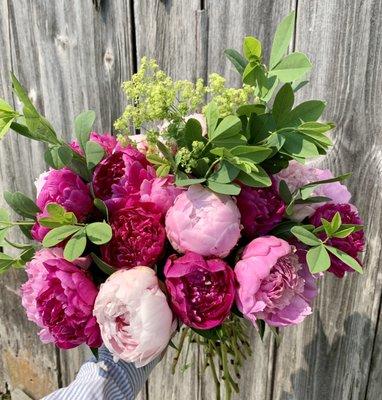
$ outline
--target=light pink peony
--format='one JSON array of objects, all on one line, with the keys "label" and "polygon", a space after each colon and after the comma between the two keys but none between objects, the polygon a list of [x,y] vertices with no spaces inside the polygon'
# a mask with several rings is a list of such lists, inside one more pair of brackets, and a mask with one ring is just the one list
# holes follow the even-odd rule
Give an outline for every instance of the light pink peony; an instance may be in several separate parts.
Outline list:
[{"label": "light pink peony", "polygon": [[[309,183],[333,178],[333,174],[328,170],[323,170],[312,167],[308,165],[303,165],[293,160],[290,162],[288,167],[273,176],[278,188],[280,180],[284,180],[292,192],[301,187]],[[338,182],[334,182],[317,186],[311,196],[323,196],[331,199],[330,203],[347,203],[350,201],[351,195],[346,186]],[[291,218],[297,221],[301,221],[307,217],[311,216],[323,203],[316,203],[312,204],[298,204],[294,206],[294,212]]]},{"label": "light pink peony", "polygon": [[45,171],[39,175],[38,179],[37,177],[34,183],[36,188],[36,197],[38,197],[42,189],[46,182],[48,177],[50,174],[52,170],[51,169],[47,171]]},{"label": "light pink peony", "polygon": [[27,264],[26,269],[28,276],[28,281],[21,286],[22,303],[27,313],[28,318],[42,328],[40,335],[42,342],[53,342],[60,348],[69,349],[85,343],[92,347],[99,347],[102,343],[98,326],[92,314],[93,306],[97,293],[96,287],[88,274],[83,268],[89,265],[89,260],[82,258],[71,263],[63,259],[62,249],[44,249],[36,253],[35,257]]},{"label": "light pink peony", "polygon": [[147,151],[149,146],[147,140],[146,134],[135,134],[137,135],[132,135],[128,136],[128,139],[136,145],[137,150],[144,154],[146,154]]},{"label": "light pink peony", "polygon": [[237,264],[234,271],[238,285],[236,300],[238,308],[244,315],[248,319],[255,323],[257,319],[261,319],[270,325],[279,327],[291,325],[300,323],[307,315],[311,314],[311,302],[315,294],[312,290],[314,279],[305,266],[300,263],[294,248],[285,241],[273,236],[265,236],[255,239],[249,243],[245,249],[241,259]]},{"label": "light pink peony", "polygon": [[218,258],[205,260],[202,256],[190,252],[180,257],[174,255],[169,257],[166,263],[164,271],[166,279],[166,285],[171,298],[172,307],[179,319],[188,326],[199,329],[211,329],[223,323],[230,313],[234,298],[235,293],[234,282],[234,275],[230,266],[224,261]]},{"label": "light pink peony", "polygon": [[154,203],[158,210],[164,215],[165,215],[168,210],[174,203],[176,197],[183,192],[182,188],[175,186],[174,182],[174,178],[171,174],[166,177],[162,178],[157,178],[149,180],[145,179],[142,183],[140,187],[140,198],[142,202],[149,202]]},{"label": "light pink peony", "polygon": [[112,274],[101,287],[95,303],[94,314],[101,329],[101,334],[105,345],[113,355],[115,360],[121,359],[127,362],[134,362],[137,367],[141,367],[149,363],[161,354],[168,344],[175,329],[173,321],[173,316],[164,293],[160,289],[158,280],[153,269],[143,266],[139,266],[129,270],[121,270]]},{"label": "light pink peony", "polygon": [[203,256],[216,256],[222,258],[228,255],[231,250],[237,243],[240,237],[240,213],[235,203],[230,196],[223,195],[219,195],[199,185],[192,185],[184,192],[177,197],[174,204],[168,211],[166,217],[166,230],[168,238],[175,249],[182,253],[189,251],[194,252]]}]

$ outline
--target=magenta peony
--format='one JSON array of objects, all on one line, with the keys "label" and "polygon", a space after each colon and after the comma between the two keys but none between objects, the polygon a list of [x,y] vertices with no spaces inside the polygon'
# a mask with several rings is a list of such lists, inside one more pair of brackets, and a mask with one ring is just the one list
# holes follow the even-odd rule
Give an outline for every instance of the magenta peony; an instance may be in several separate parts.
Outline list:
[{"label": "magenta peony", "polygon": [[223,195],[219,195],[199,185],[192,185],[184,192],[177,197],[174,204],[168,211],[166,217],[166,230],[168,238],[175,249],[182,253],[189,251],[197,253],[203,256],[215,256],[223,258],[228,255],[231,250],[237,243],[240,236],[240,213],[235,203],[230,196]]},{"label": "magenta peony", "polygon": [[171,174],[164,178],[157,178],[149,180],[145,179],[142,183],[140,187],[140,200],[143,202],[153,202],[158,209],[164,216],[168,210],[174,203],[175,199],[179,194],[183,192],[182,188],[175,186],[174,182],[174,178]]},{"label": "magenta peony", "polygon": [[[303,165],[294,160],[290,162],[288,167],[272,177],[278,186],[281,180],[284,180],[292,192],[301,187],[309,183],[333,178],[333,174],[328,170],[323,170],[312,167],[308,165]],[[321,196],[330,198],[332,203],[347,203],[350,201],[351,195],[346,186],[338,182],[334,182],[317,186],[314,190],[311,196]],[[320,207],[323,203],[315,203],[311,204],[298,204],[294,206],[294,211],[291,219],[298,221],[302,221],[303,219],[312,215],[316,209]]]},{"label": "magenta peony", "polygon": [[286,208],[285,204],[273,187],[257,188],[243,186],[239,195],[237,198],[237,205],[241,214],[241,221],[243,225],[245,234],[250,238],[263,235],[267,233],[280,223],[283,217]]},{"label": "magenta peony", "polygon": [[[362,221],[358,214],[356,207],[350,204],[327,204],[317,209],[310,219],[310,223],[317,227],[322,225],[321,218],[331,221],[335,214],[339,212],[343,224],[353,224],[362,225]],[[327,244],[337,248],[342,251],[357,259],[358,254],[364,250],[365,240],[363,229],[359,231],[355,232],[344,238],[332,238],[327,241]],[[353,272],[354,270],[349,267],[331,253],[331,264],[329,271],[342,278],[345,274],[345,272]],[[324,238],[326,234],[322,234],[322,238]]]},{"label": "magenta peony", "polygon": [[37,253],[33,259],[28,263],[26,269],[28,276],[28,281],[21,286],[22,303],[27,313],[28,318],[42,328],[40,336],[44,342],[54,342],[59,348],[68,349],[85,343],[91,347],[99,347],[102,343],[98,326],[92,314],[93,307],[97,292],[97,288],[84,268],[84,258],[71,263],[63,259],[62,249],[43,249]]},{"label": "magenta peony", "polygon": [[94,314],[101,329],[101,334],[105,345],[113,355],[115,360],[121,359],[127,362],[134,362],[137,367],[141,367],[158,357],[167,346],[175,329],[176,325],[173,321],[173,317],[165,295],[161,290],[155,273],[151,268],[140,266],[127,270],[121,270],[114,273],[102,284],[94,306]]},{"label": "magenta peony", "polygon": [[127,203],[122,207],[111,213],[109,222],[113,231],[113,238],[108,244],[101,246],[101,253],[104,261],[117,268],[130,268],[141,265],[153,266],[162,254],[164,247],[166,237],[164,228],[161,223],[161,215],[156,209],[152,203],[134,202]]},{"label": "magenta peony", "polygon": [[83,221],[93,208],[93,203],[88,186],[82,181],[80,177],[67,168],[57,170],[51,170],[46,178],[37,198],[36,203],[41,210],[43,212],[47,204],[52,203],[57,203],[64,207],[68,211],[74,212],[79,221]]},{"label": "magenta peony", "polygon": [[307,315],[311,314],[311,302],[316,293],[312,288],[314,284],[314,279],[305,266],[300,263],[298,257],[294,252],[294,247],[289,245],[287,241],[271,236],[265,236],[253,240],[246,247],[241,259],[237,264],[234,271],[238,285],[236,297],[237,306],[244,316],[255,324],[257,319],[261,319],[270,325],[280,327],[300,323]]},{"label": "magenta peony", "polygon": [[179,258],[172,256],[167,260],[164,271],[166,279],[166,285],[171,298],[171,302],[175,313],[183,323],[191,327],[199,329],[210,329],[222,324],[229,314],[234,300],[234,275],[232,269],[221,259],[205,259],[201,256],[195,253],[189,252]]},{"label": "magenta peony", "polygon": [[113,153],[97,165],[94,171],[93,178],[93,188],[95,196],[103,200],[108,200],[112,198],[121,198],[134,197],[139,198],[139,193],[141,184],[145,179],[149,180],[155,178],[155,171],[148,163],[144,155],[134,148],[129,146]]}]

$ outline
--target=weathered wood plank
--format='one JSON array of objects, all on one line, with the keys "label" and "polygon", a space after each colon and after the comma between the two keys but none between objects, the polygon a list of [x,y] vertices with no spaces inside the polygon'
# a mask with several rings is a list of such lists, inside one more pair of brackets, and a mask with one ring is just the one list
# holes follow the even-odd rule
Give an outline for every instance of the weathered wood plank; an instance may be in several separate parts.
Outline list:
[{"label": "weathered wood plank", "polygon": [[[382,88],[381,69],[381,2],[363,1],[344,2],[340,1],[326,1],[314,2],[302,0],[298,2],[297,49],[309,53],[314,65],[311,83],[302,93],[303,98],[322,98],[328,101],[326,116],[337,122],[338,126],[333,135],[335,148],[324,161],[336,173],[355,171],[349,183],[353,198],[366,222],[368,247],[365,259],[365,274],[361,276],[353,274],[342,280],[328,274],[320,284],[320,292],[313,315],[300,326],[285,330],[283,341],[277,352],[274,382],[274,399],[362,399],[366,397],[368,375],[381,296],[381,248],[380,244],[382,216],[381,211],[382,200],[380,188],[382,155],[381,150],[382,117],[379,111],[382,105],[380,94]],[[370,386],[369,399],[377,399],[382,397],[381,382]],[[372,372],[372,380],[379,377],[381,365]],[[377,345],[374,349],[374,361],[379,360]]]},{"label": "weathered wood plank", "polygon": [[[130,77],[132,69],[130,18],[128,2],[102,2],[97,10],[90,0],[70,4],[63,0],[53,2],[21,0],[17,2],[2,0],[2,30],[10,26],[9,32],[4,32],[5,49],[9,48],[9,56],[2,52],[2,60],[8,64],[2,66],[0,73],[2,88],[7,88],[8,71],[13,69],[24,85],[30,89],[29,93],[39,108],[53,124],[58,132],[68,139],[72,136],[74,116],[85,109],[94,109],[97,114],[96,129],[110,131],[114,120],[122,113],[124,101],[119,84]],[[87,349],[76,349],[69,352],[61,352],[58,356],[51,346],[45,346],[40,343],[31,324],[26,322],[19,298],[11,292],[2,301],[3,314],[7,316],[8,323],[1,334],[2,345],[10,349],[10,360],[6,360],[8,368],[19,372],[15,375],[0,380],[11,382],[12,387],[21,386],[36,399],[56,388],[58,383],[64,385],[72,380],[80,365],[88,355]],[[30,195],[34,194],[33,181],[35,176],[45,169],[41,145],[13,136],[1,144],[1,189],[20,189]],[[22,273],[12,278],[6,276],[6,287],[13,291],[19,286]],[[36,375],[45,382],[28,382]],[[25,358],[29,371],[23,366],[21,356]],[[10,100],[10,92],[0,94]],[[20,354],[19,359],[12,360],[15,355]]]}]

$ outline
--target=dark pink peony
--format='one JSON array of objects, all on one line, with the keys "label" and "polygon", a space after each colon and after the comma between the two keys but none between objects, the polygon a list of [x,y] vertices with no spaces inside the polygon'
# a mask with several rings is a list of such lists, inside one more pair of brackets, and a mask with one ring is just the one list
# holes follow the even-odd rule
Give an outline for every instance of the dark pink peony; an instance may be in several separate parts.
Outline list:
[{"label": "dark pink peony", "polygon": [[93,307],[98,292],[95,285],[86,271],[83,267],[90,264],[81,258],[72,263],[65,260],[61,249],[43,249],[36,254],[34,258],[27,265],[28,281],[21,287],[22,303],[27,312],[28,318],[44,329],[40,332],[41,339],[45,342],[53,342],[60,348],[67,349],[75,347],[85,343],[91,347],[99,347],[102,343],[99,327],[93,314]]},{"label": "dark pink peony", "polygon": [[245,234],[250,238],[252,238],[266,234],[281,222],[286,208],[285,204],[273,186],[264,188],[255,188],[247,186],[243,186],[239,195],[237,198],[237,205],[241,214],[241,221],[243,225]]},{"label": "dark pink peony", "polygon": [[264,236],[255,239],[247,245],[241,259],[236,265],[235,274],[238,285],[236,296],[236,301],[238,308],[254,325],[257,319],[261,319],[272,326],[280,327],[297,324],[303,321],[305,317],[311,313],[311,303],[317,292],[315,286],[315,278],[310,274],[306,265],[300,263],[298,255],[294,253],[294,247],[284,240],[271,236]]},{"label": "dark pink peony", "polygon": [[91,211],[93,207],[93,204],[88,185],[83,182],[80,177],[70,170],[66,168],[58,170],[51,170],[46,178],[44,183],[38,196],[36,202],[39,208],[43,211],[48,203],[57,203],[64,207],[66,211],[70,211],[74,213],[78,219],[80,221],[84,220]]},{"label": "dark pink peony", "polygon": [[183,323],[191,327],[199,329],[211,329],[221,324],[229,315],[234,299],[234,275],[232,269],[222,260],[218,258],[210,259],[206,259],[195,253],[189,252],[178,258],[174,255],[167,260],[164,271],[166,279],[166,285],[170,295],[173,308],[175,313]]},{"label": "dark pink peony", "polygon": [[103,200],[108,200],[112,198],[125,198],[135,196],[139,199],[139,193],[141,184],[145,179],[149,180],[155,178],[155,170],[149,166],[145,156],[136,149],[130,146],[114,152],[114,153],[106,158],[99,164],[95,168],[93,176],[93,188],[95,196]]},{"label": "dark pink peony", "polygon": [[[321,218],[331,221],[335,214],[339,212],[343,224],[353,224],[362,225],[362,221],[358,214],[356,207],[350,204],[326,204],[317,209],[310,219],[310,223],[317,227],[322,225]],[[333,238],[327,241],[327,244],[337,248],[342,251],[348,254],[359,261],[357,258],[358,254],[364,250],[365,240],[363,229],[359,231],[355,232],[344,238]],[[331,266],[328,270],[333,273],[338,277],[342,278],[345,274],[345,272],[353,272],[354,270],[349,267],[336,257],[334,255],[330,255],[331,259]],[[325,236],[323,233],[322,235],[323,239]]]},{"label": "dark pink peony", "polygon": [[153,266],[162,254],[164,247],[166,237],[164,228],[161,223],[161,215],[152,203],[134,202],[130,202],[122,206],[111,213],[109,222],[113,231],[113,238],[108,244],[101,246],[101,253],[104,261],[118,269],[127,268],[131,268],[137,266]]},{"label": "dark pink peony", "polygon": [[118,142],[116,138],[110,134],[108,133],[101,134],[94,132],[92,132],[90,136],[90,140],[96,142],[104,149],[105,153],[106,157],[107,156],[111,155],[118,146]]}]

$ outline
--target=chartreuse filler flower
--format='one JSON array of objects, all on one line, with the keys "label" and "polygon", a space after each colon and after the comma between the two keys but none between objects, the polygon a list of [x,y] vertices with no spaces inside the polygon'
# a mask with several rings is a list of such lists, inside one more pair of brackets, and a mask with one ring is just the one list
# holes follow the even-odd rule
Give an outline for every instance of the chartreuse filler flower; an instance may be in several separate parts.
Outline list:
[{"label": "chartreuse filler flower", "polygon": [[[200,345],[216,386],[216,398],[220,399],[223,382],[227,399],[240,390],[240,368],[251,353],[249,333],[252,324],[262,337],[266,328],[278,335],[279,329],[300,323],[311,314],[321,275],[327,270],[340,278],[353,271],[364,272],[359,257],[365,246],[363,227],[356,207],[350,203],[350,193],[342,182],[349,174],[336,177],[328,170],[322,170],[308,165],[312,158],[325,155],[332,143],[328,133],[335,125],[320,119],[326,105],[320,100],[309,100],[295,105],[295,93],[308,82],[304,78],[311,68],[310,60],[302,52],[286,53],[294,31],[294,13],[283,19],[275,34],[269,60],[264,59],[260,40],[247,36],[243,43],[243,54],[229,48],[225,53],[242,78],[242,88],[227,88],[225,78],[213,73],[207,82],[175,81],[161,70],[154,60],[143,59],[138,72],[122,85],[129,103],[124,113],[115,123],[117,136],[92,132],[95,115],[91,110],[81,113],[75,120],[75,140],[68,144],[59,137],[52,126],[37,110],[16,77],[12,76],[13,88],[23,107],[17,111],[4,100],[0,100],[0,138],[9,130],[46,144],[45,160],[49,167],[36,181],[36,199],[32,200],[20,192],[4,192],[5,202],[21,217],[14,222],[5,209],[0,209],[0,247],[20,249],[17,257],[0,252],[0,272],[14,268],[25,268],[28,278],[21,289],[22,303],[29,319],[39,325],[41,339],[66,349],[85,343],[95,351],[102,343],[110,350],[116,362],[120,359],[141,366],[160,356],[169,344],[176,349],[172,370],[177,368],[180,353],[185,345]],[[27,244],[13,243],[8,234],[15,226],[34,242]]]}]

